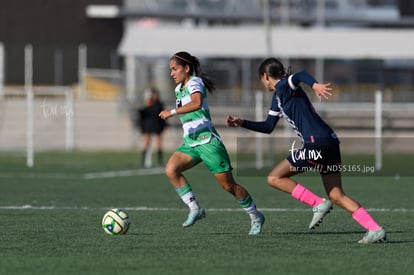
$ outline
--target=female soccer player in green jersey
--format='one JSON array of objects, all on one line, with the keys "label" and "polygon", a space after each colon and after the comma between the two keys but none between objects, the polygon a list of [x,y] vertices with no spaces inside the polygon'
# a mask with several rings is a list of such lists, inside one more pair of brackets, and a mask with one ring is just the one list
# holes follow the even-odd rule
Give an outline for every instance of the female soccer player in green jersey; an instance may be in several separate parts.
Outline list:
[{"label": "female soccer player in green jersey", "polygon": [[163,119],[168,119],[177,114],[184,130],[183,143],[172,155],[166,164],[165,173],[183,202],[187,204],[190,210],[188,217],[183,223],[183,227],[189,227],[199,220],[205,217],[205,211],[198,203],[190,185],[183,172],[202,162],[213,174],[223,189],[232,194],[238,201],[241,207],[249,214],[251,221],[251,228],[248,235],[256,235],[261,233],[265,218],[257,209],[253,200],[245,188],[236,183],[233,177],[231,163],[226,149],[218,133],[212,124],[207,99],[207,91],[212,92],[215,88],[213,82],[201,72],[200,62],[196,57],[186,52],[178,52],[171,57],[169,65],[171,76],[177,85],[175,89],[176,107],[171,110],[164,110],[158,115]]}]

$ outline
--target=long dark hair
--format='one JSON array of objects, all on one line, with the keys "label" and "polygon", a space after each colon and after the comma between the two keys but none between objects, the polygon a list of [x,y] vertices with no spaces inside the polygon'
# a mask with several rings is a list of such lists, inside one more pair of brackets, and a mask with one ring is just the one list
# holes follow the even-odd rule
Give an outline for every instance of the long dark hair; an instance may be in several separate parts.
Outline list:
[{"label": "long dark hair", "polygon": [[208,75],[207,75],[202,72],[200,63],[197,57],[193,56],[187,52],[182,51],[184,52],[178,52],[173,55],[170,59],[170,60],[174,60],[180,65],[184,67],[188,65],[190,69],[190,74],[193,75],[197,76],[201,78],[206,88],[211,94],[214,89],[215,91],[215,84]]},{"label": "long dark hair", "polygon": [[263,76],[265,73],[271,77],[275,78],[276,79],[281,79],[287,77],[292,74],[292,69],[289,65],[287,72],[285,69],[283,65],[278,59],[274,58],[266,58],[261,64],[258,69],[259,77]]}]

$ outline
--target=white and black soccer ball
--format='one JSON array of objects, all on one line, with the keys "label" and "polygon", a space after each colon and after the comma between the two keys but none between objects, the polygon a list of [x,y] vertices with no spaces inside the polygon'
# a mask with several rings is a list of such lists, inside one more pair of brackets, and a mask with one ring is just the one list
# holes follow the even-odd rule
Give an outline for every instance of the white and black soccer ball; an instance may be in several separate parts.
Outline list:
[{"label": "white and black soccer ball", "polygon": [[123,210],[121,209],[112,209],[108,211],[107,211],[103,217],[102,222],[102,227],[107,234],[113,235],[117,235],[126,234],[129,228],[130,223],[128,214]]}]

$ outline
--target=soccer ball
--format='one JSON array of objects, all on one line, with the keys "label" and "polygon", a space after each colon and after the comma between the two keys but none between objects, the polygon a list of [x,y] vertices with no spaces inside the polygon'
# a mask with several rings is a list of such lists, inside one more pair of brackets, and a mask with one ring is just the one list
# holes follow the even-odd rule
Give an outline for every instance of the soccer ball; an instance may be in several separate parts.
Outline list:
[{"label": "soccer ball", "polygon": [[123,210],[121,209],[112,209],[108,211],[107,211],[103,217],[102,222],[102,227],[107,234],[113,235],[117,235],[126,234],[129,228],[130,223],[128,214]]}]

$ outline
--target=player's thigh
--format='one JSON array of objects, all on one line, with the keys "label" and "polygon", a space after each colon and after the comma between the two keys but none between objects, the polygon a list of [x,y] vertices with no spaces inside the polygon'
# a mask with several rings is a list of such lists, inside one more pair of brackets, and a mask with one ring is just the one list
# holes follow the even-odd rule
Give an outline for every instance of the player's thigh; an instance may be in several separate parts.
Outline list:
[{"label": "player's thigh", "polygon": [[342,177],[341,173],[337,173],[333,174],[321,174],[322,180],[326,193],[331,199],[336,200],[341,200],[342,197],[345,196],[342,185]]},{"label": "player's thigh", "polygon": [[212,138],[210,142],[206,144],[198,146],[197,149],[202,160],[206,167],[214,174],[216,174],[231,171],[232,169],[231,162],[227,151],[224,145],[220,140],[216,138]]},{"label": "player's thigh", "polygon": [[178,174],[193,167],[199,163],[192,155],[185,153],[177,151],[172,154],[172,155],[167,162],[165,170],[166,170],[166,174],[169,175],[174,176],[172,175]]},{"label": "player's thigh", "polygon": [[269,174],[268,177],[271,178],[277,178],[275,179],[284,178],[288,178],[297,174],[299,174],[298,173],[287,159],[284,159],[278,164],[273,169]]}]

